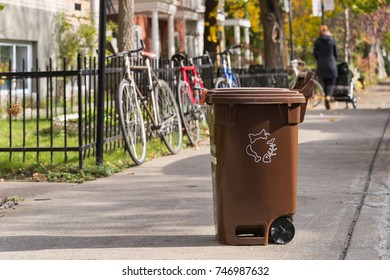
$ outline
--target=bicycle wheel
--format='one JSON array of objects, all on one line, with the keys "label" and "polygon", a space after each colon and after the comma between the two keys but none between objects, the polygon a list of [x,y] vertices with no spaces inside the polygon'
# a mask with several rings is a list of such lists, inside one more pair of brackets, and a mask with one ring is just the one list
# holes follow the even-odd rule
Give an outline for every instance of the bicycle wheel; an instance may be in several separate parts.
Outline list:
[{"label": "bicycle wheel", "polygon": [[169,151],[173,154],[180,152],[182,143],[182,126],[180,118],[180,114],[178,106],[173,93],[168,84],[164,80],[159,79],[156,85],[155,91],[157,103],[157,107],[158,121],[161,126],[159,132],[162,139]]},{"label": "bicycle wheel", "polygon": [[133,88],[128,80],[122,80],[119,86],[118,95],[118,103],[119,118],[124,141],[126,148],[134,162],[138,165],[142,164],[144,162],[146,155],[146,138],[145,127],[141,108],[134,88]]},{"label": "bicycle wheel", "polygon": [[196,145],[199,139],[200,132],[199,123],[199,114],[196,109],[196,105],[192,102],[190,94],[190,90],[188,85],[185,81],[180,81],[178,88],[178,97],[177,95],[179,109],[183,125],[185,129],[188,138],[191,145]]},{"label": "bicycle wheel", "polygon": [[227,88],[228,86],[226,80],[226,78],[224,77],[218,77],[215,82],[215,86],[213,87],[218,88]]},{"label": "bicycle wheel", "polygon": [[313,108],[320,104],[324,98],[324,91],[322,85],[316,80],[312,80],[314,81],[314,85],[312,97],[308,99],[308,105]]}]

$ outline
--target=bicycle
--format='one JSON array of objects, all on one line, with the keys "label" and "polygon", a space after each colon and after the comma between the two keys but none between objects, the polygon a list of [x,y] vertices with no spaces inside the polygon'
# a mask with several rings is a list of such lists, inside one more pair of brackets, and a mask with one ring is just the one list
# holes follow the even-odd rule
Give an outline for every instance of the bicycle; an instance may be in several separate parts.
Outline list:
[{"label": "bicycle", "polygon": [[[182,142],[182,127],[179,109],[173,93],[168,84],[164,80],[158,79],[153,70],[151,64],[151,59],[156,55],[143,51],[145,47],[141,39],[141,47],[138,49],[126,51],[109,56],[108,58],[115,57],[124,57],[124,76],[119,85],[117,99],[117,107],[119,114],[119,120],[126,148],[134,162],[139,166],[145,161],[147,141],[144,116],[147,116],[150,121],[148,124],[150,131],[155,133],[160,136],[168,149],[172,154],[176,154],[181,150]],[[147,81],[146,94],[142,93],[135,80],[134,75],[136,71],[142,71],[146,72]],[[130,58],[135,58],[131,54],[136,54],[142,58],[143,64],[131,65]]]},{"label": "bicycle", "polygon": [[200,101],[201,95],[205,88],[202,78],[201,78],[193,61],[197,59],[208,58],[210,60],[208,53],[197,57],[189,58],[182,54],[179,53],[174,55],[170,58],[174,65],[179,65],[180,76],[178,80],[176,80],[177,90],[177,97],[180,113],[184,128],[191,145],[196,146],[200,138],[200,128],[199,121],[206,118],[203,106],[200,105]]},{"label": "bicycle", "polygon": [[233,50],[237,48],[241,48],[243,46],[239,45],[233,45],[235,46],[230,46],[225,50],[215,54],[221,56],[221,62],[222,66],[221,70],[222,72],[220,76],[215,80],[214,87],[217,88],[225,88],[240,87],[240,82],[238,77],[237,74],[233,73],[232,67],[231,64],[231,57],[230,57],[234,52]]},{"label": "bicycle", "polygon": [[[314,79],[313,78],[314,84],[313,93],[311,97],[308,100],[308,105],[313,108],[319,105],[325,98],[325,96],[323,88],[321,84],[318,80]],[[301,69],[305,71],[305,63],[296,59],[295,59],[291,61],[291,65],[293,72],[292,79],[289,83],[289,88],[292,89],[297,81],[299,76],[300,70]]]}]

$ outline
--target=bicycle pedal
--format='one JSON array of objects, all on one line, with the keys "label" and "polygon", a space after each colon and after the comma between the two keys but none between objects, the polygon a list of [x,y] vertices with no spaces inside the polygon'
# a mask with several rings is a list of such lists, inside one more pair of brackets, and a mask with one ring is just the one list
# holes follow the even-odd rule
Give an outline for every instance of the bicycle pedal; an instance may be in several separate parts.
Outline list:
[{"label": "bicycle pedal", "polygon": [[158,126],[152,125],[151,124],[150,128],[152,131],[156,131],[161,129],[161,125],[156,125]]},{"label": "bicycle pedal", "polygon": [[205,105],[198,105],[197,109],[201,114],[205,114],[207,111],[207,106]]}]

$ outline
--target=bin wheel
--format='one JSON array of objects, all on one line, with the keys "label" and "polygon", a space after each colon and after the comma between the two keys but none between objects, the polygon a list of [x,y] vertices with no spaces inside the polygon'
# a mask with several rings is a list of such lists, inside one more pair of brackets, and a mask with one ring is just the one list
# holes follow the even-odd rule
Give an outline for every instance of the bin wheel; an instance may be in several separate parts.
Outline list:
[{"label": "bin wheel", "polygon": [[271,225],[270,229],[269,238],[274,242],[278,244],[286,244],[290,242],[293,238],[295,234],[295,228],[291,220],[291,219],[283,217],[284,218],[279,218],[274,221]]}]

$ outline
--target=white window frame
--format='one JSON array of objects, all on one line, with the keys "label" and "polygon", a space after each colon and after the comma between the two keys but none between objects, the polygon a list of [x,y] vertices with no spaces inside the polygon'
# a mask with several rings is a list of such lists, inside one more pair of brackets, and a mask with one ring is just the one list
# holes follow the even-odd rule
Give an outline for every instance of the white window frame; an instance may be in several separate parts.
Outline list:
[{"label": "white window frame", "polygon": [[[27,72],[31,71],[32,67],[32,44],[27,43],[11,42],[0,42],[0,47],[3,46],[12,47],[11,72],[17,71],[21,73],[22,69],[16,69],[18,60],[17,55],[17,47],[25,47],[27,50],[27,58],[25,62],[25,71]],[[24,89],[25,94],[26,93],[31,93],[31,78],[26,79],[26,85]],[[20,89],[16,89],[16,80],[12,80],[12,92],[19,94],[23,93],[23,89],[19,88]],[[8,91],[8,89],[2,89],[0,92],[4,92]]]}]

